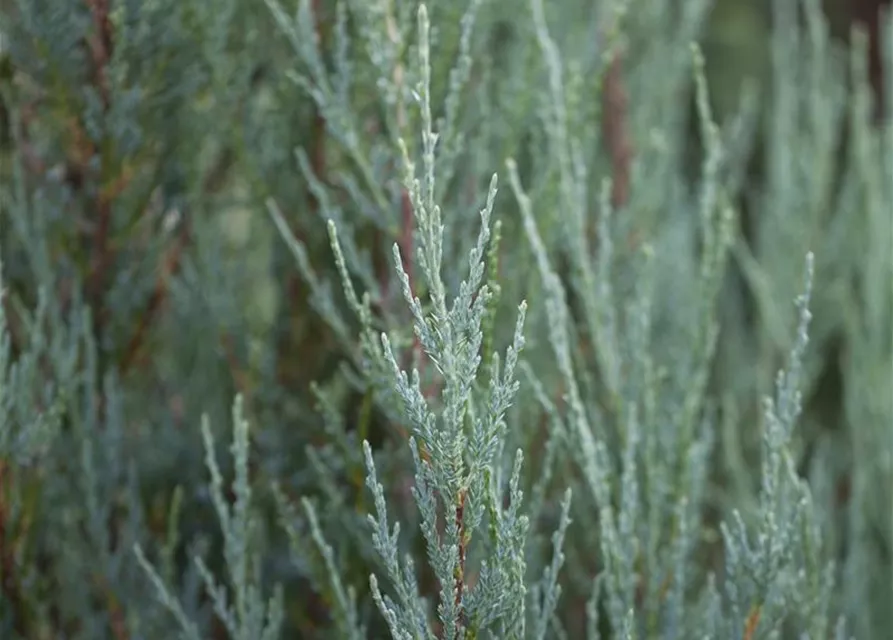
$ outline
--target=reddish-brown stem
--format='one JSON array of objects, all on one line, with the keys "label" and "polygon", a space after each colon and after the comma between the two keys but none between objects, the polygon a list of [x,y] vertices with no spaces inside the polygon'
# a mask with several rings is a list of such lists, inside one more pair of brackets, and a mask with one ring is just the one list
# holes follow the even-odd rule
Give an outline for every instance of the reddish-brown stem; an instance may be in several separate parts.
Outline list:
[{"label": "reddish-brown stem", "polygon": [[624,206],[629,198],[631,166],[633,152],[627,125],[628,99],[623,80],[622,60],[619,53],[616,53],[606,73],[603,97],[603,136],[606,141],[611,159],[612,171],[612,205],[616,208]]},{"label": "reddish-brown stem", "polygon": [[[92,82],[98,93],[105,112],[110,108],[111,100],[107,74],[107,68],[112,52],[112,26],[109,16],[109,0],[86,0],[90,10],[94,29],[87,42],[92,62]],[[110,195],[100,190],[95,204],[97,221],[93,237],[93,252],[88,290],[90,299],[94,304],[94,323],[101,323],[102,307],[102,293],[106,272],[111,256],[109,237],[112,213]],[[86,159],[95,152],[92,144],[87,143],[87,147],[79,156]]]},{"label": "reddish-brown stem", "polygon": [[[105,290],[114,254],[110,239],[113,210],[111,192],[99,188],[94,203],[95,226],[90,242],[91,259],[86,287],[86,295],[92,311],[93,334],[101,353],[103,349],[103,336],[106,312],[105,305]],[[113,29],[110,17],[109,0],[85,0],[92,17],[93,31],[86,41],[91,61],[91,81],[99,96],[104,112],[108,112],[111,105],[111,96],[108,75],[108,66],[112,56],[113,38]],[[83,127],[76,122],[73,154],[78,160],[82,174],[86,174],[87,162],[97,153],[103,153],[84,135]],[[98,397],[100,422],[103,421],[105,401],[101,392]],[[100,357],[99,374],[101,380],[104,374],[104,357]],[[101,171],[105,170],[101,162]]]},{"label": "reddish-brown stem", "polygon": [[97,576],[96,579],[97,582],[96,589],[102,593],[106,603],[106,608],[109,618],[109,623],[113,638],[116,640],[129,640],[130,636],[127,625],[127,617],[112,587],[104,578]]},{"label": "reddish-brown stem", "polygon": [[[321,184],[327,184],[326,147],[326,120],[318,107],[314,104],[309,133],[308,156],[311,172]],[[300,346],[295,344],[294,332],[290,329],[284,331],[278,345],[278,353],[282,356],[278,359],[277,376],[280,382],[288,387],[303,384],[292,365],[297,360],[291,355]],[[285,284],[285,303],[283,312],[290,324],[294,316],[305,307],[304,301],[307,291],[300,274],[293,270],[287,278]],[[324,49],[328,38],[328,31],[322,17],[323,0],[312,0],[311,9],[318,45]],[[319,211],[320,203],[312,193],[307,193],[307,208],[312,215]],[[299,228],[294,227],[290,230],[299,241],[305,240]]]},{"label": "reddish-brown stem", "polygon": [[93,84],[98,91],[104,107],[108,108],[110,104],[110,88],[108,83],[107,68],[112,54],[113,30],[110,18],[110,0],[87,0],[87,5],[90,10],[94,29],[88,40],[88,44],[92,60]]},{"label": "reddish-brown stem", "polygon": [[750,612],[745,622],[744,636],[744,640],[753,640],[757,628],[761,617],[761,608],[757,605]]},{"label": "reddish-brown stem", "polygon": [[25,603],[18,575],[14,549],[14,543],[9,527],[9,507],[6,501],[6,497],[9,490],[9,474],[8,463],[4,460],[0,460],[0,588],[12,611],[13,626],[18,636],[27,637],[25,610]]},{"label": "reddish-brown stem", "polygon": [[458,565],[455,577],[455,605],[459,614],[459,618],[462,619],[462,599],[464,591],[465,581],[466,547],[467,541],[466,541],[464,525],[464,511],[466,495],[465,491],[461,491],[459,495],[458,503],[455,508],[455,524],[459,540],[458,547]]}]

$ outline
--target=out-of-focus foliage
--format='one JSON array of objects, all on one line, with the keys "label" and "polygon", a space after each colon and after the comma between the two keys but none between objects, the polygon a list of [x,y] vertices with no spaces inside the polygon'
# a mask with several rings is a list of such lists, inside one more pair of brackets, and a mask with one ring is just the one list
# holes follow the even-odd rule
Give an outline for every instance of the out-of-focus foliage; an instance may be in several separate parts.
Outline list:
[{"label": "out-of-focus foliage", "polygon": [[40,639],[416,637],[879,638],[893,625],[893,175],[893,15],[874,1],[467,0],[421,4],[402,0],[222,0],[1,0],[0,22],[0,638]]}]

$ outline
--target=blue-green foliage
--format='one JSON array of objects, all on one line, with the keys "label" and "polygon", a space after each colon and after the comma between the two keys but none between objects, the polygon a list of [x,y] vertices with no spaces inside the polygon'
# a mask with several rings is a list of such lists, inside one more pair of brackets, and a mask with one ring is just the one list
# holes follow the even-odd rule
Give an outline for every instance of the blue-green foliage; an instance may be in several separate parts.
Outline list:
[{"label": "blue-green foliage", "polygon": [[[0,7],[0,472],[0,637],[29,639],[272,638],[880,638],[893,626],[893,220],[893,17],[885,13],[874,50],[861,30],[839,43],[817,0],[773,0],[761,44],[765,68],[748,84],[717,61],[711,12],[733,2],[474,0],[425,4],[401,0],[85,1],[18,0]],[[880,51],[881,80],[869,74],[868,51]]]}]

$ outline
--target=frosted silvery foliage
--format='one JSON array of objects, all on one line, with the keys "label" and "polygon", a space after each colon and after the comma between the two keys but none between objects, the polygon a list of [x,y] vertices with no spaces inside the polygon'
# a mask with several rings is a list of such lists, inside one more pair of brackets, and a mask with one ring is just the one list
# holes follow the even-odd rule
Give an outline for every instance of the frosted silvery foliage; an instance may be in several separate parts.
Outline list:
[{"label": "frosted silvery foliage", "polygon": [[[234,640],[274,640],[280,636],[285,614],[282,589],[277,585],[268,601],[264,598],[260,570],[258,516],[253,499],[249,470],[249,425],[243,415],[243,399],[237,395],[232,407],[233,439],[230,449],[233,456],[235,473],[232,488],[235,499],[231,507],[226,498],[222,474],[214,452],[215,446],[208,417],[203,418],[201,427],[206,453],[206,463],[210,476],[210,493],[223,535],[223,551],[229,588],[212,574],[203,558],[195,557],[195,563],[213,606],[214,614],[222,621],[230,638]],[[197,640],[202,637],[196,622],[190,619],[181,604],[146,556],[141,544],[137,543],[134,549],[138,561],[148,575],[159,601],[175,618],[181,629],[180,637],[189,640]],[[170,542],[172,550],[177,541],[172,534]]]},{"label": "frosted silvery foliage", "polygon": [[[569,445],[566,455],[581,469],[581,484],[595,505],[594,513],[578,513],[587,531],[597,530],[601,569],[588,611],[593,636],[602,606],[615,633],[673,638],[700,637],[752,638],[755,633],[781,634],[795,628],[809,637],[827,637],[833,577],[810,492],[797,473],[791,433],[799,408],[813,263],[809,255],[806,292],[798,301],[800,322],[789,370],[778,381],[778,397],[767,405],[755,549],[752,543],[750,518],[735,514],[726,531],[724,597],[720,598],[695,562],[707,524],[704,520],[717,411],[707,388],[720,329],[714,306],[720,295],[729,251],[734,241],[734,209],[725,174],[734,167],[710,108],[700,51],[694,46],[694,89],[705,153],[697,192],[670,204],[700,224],[692,238],[701,244],[698,259],[680,287],[672,289],[675,305],[662,310],[673,322],[655,326],[655,267],[683,260],[665,244],[646,242],[640,250],[615,258],[615,242],[623,228],[615,219],[608,180],[597,194],[590,194],[589,165],[568,135],[563,64],[548,30],[540,2],[533,1],[535,20],[549,82],[547,131],[551,161],[558,176],[558,205],[524,191],[515,161],[508,160],[510,176],[541,279],[548,335],[565,395],[566,411],[561,420]],[[540,230],[553,208],[577,226],[562,250],[576,263],[573,277],[562,278]],[[594,199],[598,213],[597,254],[591,259],[583,223]],[[592,536],[581,540],[580,556],[591,554]],[[591,361],[579,352],[589,349],[580,334],[595,343]],[[701,593],[704,609],[691,607],[693,593]],[[577,295],[578,309],[571,307],[571,294]],[[594,368],[603,391],[593,384]],[[633,280],[623,293],[623,277]]]},{"label": "frosted silvery foliage", "polygon": [[[316,272],[309,256],[307,235],[299,239],[293,234],[294,216],[287,219],[271,197],[267,208],[296,261],[299,272],[311,291],[309,303],[336,335],[344,351],[354,356],[353,364],[362,374],[362,380],[350,379],[354,386],[374,392],[379,410],[390,416],[397,400],[378,334],[382,328],[402,327],[400,287],[389,269],[381,270],[368,246],[370,235],[400,242],[405,259],[413,260],[412,250],[403,245],[412,222],[407,190],[398,178],[403,159],[398,140],[410,140],[423,125],[421,111],[412,108],[421,71],[405,60],[417,57],[415,3],[342,1],[332,6],[332,29],[328,34],[331,56],[314,27],[314,9],[309,0],[300,0],[292,13],[276,0],[265,0],[275,22],[294,50],[296,67],[285,72],[300,97],[309,97],[325,121],[325,129],[331,136],[332,163],[340,168],[325,175],[311,159],[312,151],[302,146],[295,150],[298,171],[318,205],[318,213],[338,229],[338,271],[358,283],[369,300],[368,305],[356,295],[352,284],[346,292],[348,305],[363,327],[358,351],[354,334],[329,283]],[[464,260],[465,243],[476,243],[478,221],[471,206],[455,206],[455,183],[471,174],[461,162],[466,152],[462,122],[469,110],[462,94],[468,91],[472,62],[471,53],[482,0],[437,5],[438,25],[436,31],[443,50],[439,56],[427,56],[429,94],[436,80],[444,104],[432,126],[438,129],[436,167],[439,179],[431,185],[439,202],[447,193],[451,194],[452,222],[441,229],[440,245],[446,268],[439,275],[450,288],[458,286],[460,270],[451,266]],[[392,333],[395,348],[402,350],[406,337]],[[380,120],[380,131],[369,132],[369,120]],[[309,235],[324,227],[315,224]]]},{"label": "frosted silvery foliage", "polygon": [[[706,147],[700,190],[682,204],[699,223],[703,247],[690,295],[697,295],[689,325],[677,333],[664,326],[661,333],[654,331],[655,247],[649,241],[633,254],[628,267],[614,257],[619,226],[615,220],[609,179],[594,194],[587,176],[591,169],[569,136],[564,108],[566,98],[562,64],[545,22],[541,3],[533,1],[535,21],[550,85],[547,129],[552,163],[557,167],[560,206],[533,197],[523,189],[515,160],[508,160],[511,181],[542,283],[548,337],[565,395],[566,412],[559,421],[566,435],[566,456],[582,471],[580,483],[597,510],[579,513],[587,529],[600,532],[595,543],[591,537],[581,540],[580,554],[592,554],[593,543],[599,546],[603,568],[599,588],[612,628],[653,634],[663,627],[668,637],[685,637],[688,567],[693,555],[711,445],[710,422],[703,418],[707,380],[718,329],[712,308],[720,283],[731,234],[732,210],[716,175],[723,157],[719,131],[710,112],[699,49],[692,51],[698,110]],[[565,249],[575,264],[574,277],[561,278],[540,229],[553,206],[577,226],[571,234],[576,240]],[[586,244],[585,219],[593,200],[598,214],[596,258]],[[685,344],[685,355],[670,363],[657,360],[665,343]],[[632,292],[623,296],[622,278],[633,279]],[[569,299],[576,293],[581,309],[576,314]],[[593,379],[597,375],[603,390],[601,403]],[[581,334],[591,340],[591,346],[581,346]]]},{"label": "frosted silvery foliage", "polygon": [[[513,340],[503,359],[494,353],[490,362],[482,363],[483,325],[493,291],[485,279],[491,219],[497,192],[497,180],[494,174],[480,218],[479,235],[468,256],[468,274],[451,297],[441,275],[443,255],[443,227],[441,210],[436,200],[436,148],[439,136],[433,130],[430,97],[430,47],[427,9],[423,4],[418,11],[418,84],[415,91],[422,129],[422,174],[419,178],[405,142],[400,141],[404,163],[404,185],[409,194],[415,223],[416,255],[403,257],[395,243],[393,257],[420,348],[415,369],[408,373],[401,367],[388,334],[381,334],[381,351],[367,350],[365,355],[384,359],[411,430],[410,444],[415,468],[415,485],[412,490],[420,515],[429,563],[439,583],[438,632],[431,630],[428,605],[420,596],[412,557],[401,555],[399,522],[390,526],[383,485],[378,481],[373,453],[368,441],[363,443],[368,474],[367,485],[374,497],[375,514],[369,516],[374,545],[380,556],[389,587],[382,585],[378,573],[369,577],[373,597],[395,638],[474,637],[486,632],[501,638],[526,638],[525,543],[529,521],[522,511],[521,475],[522,451],[516,451],[508,478],[504,466],[505,416],[519,388],[514,374],[524,342],[522,331],[527,304],[520,304]],[[548,570],[533,634],[543,637],[557,600],[556,578],[562,562],[560,547],[568,520],[570,494],[566,495],[555,543],[555,558]],[[334,225],[330,223],[335,252],[347,295],[362,314],[368,313],[368,295],[359,303],[347,273]],[[428,300],[423,304],[404,266],[404,259],[414,260],[428,290]],[[424,388],[419,368],[424,359],[436,369],[435,380]],[[472,570],[470,551],[482,546],[480,567]],[[481,365],[490,368],[484,384]],[[507,490],[508,505],[502,501]]]},{"label": "frosted silvery foliage", "polygon": [[[749,527],[741,513],[734,510],[732,520],[722,525],[726,556],[724,588],[728,602],[728,613],[723,622],[712,621],[711,631],[730,638],[745,638],[764,633],[779,633],[789,624],[809,638],[826,638],[831,630],[829,607],[834,581],[834,566],[826,561],[821,529],[809,487],[798,475],[791,445],[794,430],[802,409],[800,384],[811,316],[809,309],[813,275],[813,255],[807,255],[807,274],[804,293],[795,300],[798,312],[797,338],[790,354],[787,368],[778,372],[774,397],[764,398],[762,465],[760,477],[759,507],[754,519],[757,526]],[[840,624],[838,634],[844,633]]]},{"label": "frosted silvery foliage", "polygon": [[[256,0],[53,3],[16,0],[0,8],[0,248],[6,268],[0,301],[0,638],[430,638],[865,638],[884,637],[893,626],[890,487],[893,480],[893,216],[893,13],[884,17],[883,38],[844,35],[817,0],[638,2],[627,0],[452,0],[419,8],[419,0]],[[758,70],[752,100],[732,114],[739,77],[716,48],[745,27]],[[205,411],[216,425],[233,408],[234,457],[218,455],[231,439],[198,427]],[[807,250],[815,250],[815,284],[798,303],[800,323],[790,322]],[[744,24],[771,5],[773,35]],[[236,393],[261,428],[249,434]],[[266,199],[273,224],[255,210]]]},{"label": "frosted silvery foliage", "polygon": [[[42,326],[46,316],[46,296],[41,296],[40,305],[32,319],[31,338],[28,351],[13,360],[5,310],[5,294],[2,277],[2,263],[0,263],[0,458],[10,458],[19,463],[27,463],[44,451],[58,428],[61,416],[59,398],[54,398],[38,385],[38,359],[47,348]],[[38,409],[43,404],[44,410]]]}]

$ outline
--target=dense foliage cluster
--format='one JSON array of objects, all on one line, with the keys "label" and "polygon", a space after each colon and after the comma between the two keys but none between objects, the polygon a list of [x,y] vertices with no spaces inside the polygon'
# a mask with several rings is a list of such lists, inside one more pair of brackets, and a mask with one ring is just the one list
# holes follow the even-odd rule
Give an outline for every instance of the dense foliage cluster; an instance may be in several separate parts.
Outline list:
[{"label": "dense foliage cluster", "polygon": [[[0,639],[552,638],[874,639],[893,630],[893,12],[879,12],[867,28],[838,29],[817,0],[768,0],[763,30],[758,7],[720,0],[461,0],[425,4],[408,0],[79,0],[9,0],[0,11]],[[757,43],[744,64],[727,63],[737,29]]]}]

